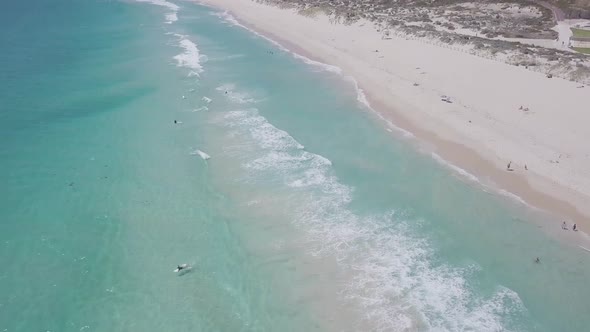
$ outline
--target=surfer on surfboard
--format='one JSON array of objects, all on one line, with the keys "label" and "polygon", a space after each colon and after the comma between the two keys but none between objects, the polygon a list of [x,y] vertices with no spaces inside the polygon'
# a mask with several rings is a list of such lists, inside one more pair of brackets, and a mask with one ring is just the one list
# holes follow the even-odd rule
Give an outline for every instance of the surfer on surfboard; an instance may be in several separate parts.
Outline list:
[{"label": "surfer on surfboard", "polygon": [[177,268],[172,272],[178,272],[176,273],[183,271],[181,272],[185,272],[191,269],[191,267],[187,264],[186,263],[184,264],[177,265]]}]

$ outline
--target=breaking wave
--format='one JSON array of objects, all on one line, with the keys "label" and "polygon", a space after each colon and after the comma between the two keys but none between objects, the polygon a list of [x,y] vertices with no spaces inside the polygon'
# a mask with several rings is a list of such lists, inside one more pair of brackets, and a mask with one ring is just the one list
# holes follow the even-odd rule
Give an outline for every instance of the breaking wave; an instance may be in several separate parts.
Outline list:
[{"label": "breaking wave", "polygon": [[307,233],[305,245],[311,255],[322,257],[335,257],[341,267],[353,276],[342,292],[342,298],[360,306],[364,319],[379,331],[512,331],[508,317],[526,312],[517,293],[498,284],[492,295],[484,296],[474,293],[468,282],[469,278],[480,269],[475,265],[461,267],[453,266],[435,261],[435,252],[428,240],[417,233],[414,227],[419,221],[409,220],[401,213],[394,211],[378,215],[364,215],[354,212],[349,206],[353,199],[354,188],[341,183],[334,174],[332,164],[327,158],[304,150],[302,145],[288,133],[273,126],[254,109],[225,112],[221,120],[224,126],[231,128],[232,138],[238,137],[243,141],[251,141],[257,148],[255,153],[249,151],[242,161],[242,167],[256,180],[276,179],[282,187],[299,193],[303,198],[294,212],[294,223]]},{"label": "breaking wave", "polygon": [[170,24],[178,20],[177,13],[179,10],[181,8],[177,5],[173,3],[163,0],[135,0],[138,2],[144,2],[149,3],[160,6],[165,7],[171,10],[171,12],[167,13],[165,17],[166,17],[166,23]]},{"label": "breaking wave", "polygon": [[185,67],[191,69],[191,74],[195,76],[199,76],[199,74],[203,72],[203,68],[200,61],[206,61],[206,56],[200,54],[199,50],[196,44],[188,39],[187,37],[179,34],[173,34],[179,38],[179,46],[185,51],[182,53],[174,56],[178,66]]}]

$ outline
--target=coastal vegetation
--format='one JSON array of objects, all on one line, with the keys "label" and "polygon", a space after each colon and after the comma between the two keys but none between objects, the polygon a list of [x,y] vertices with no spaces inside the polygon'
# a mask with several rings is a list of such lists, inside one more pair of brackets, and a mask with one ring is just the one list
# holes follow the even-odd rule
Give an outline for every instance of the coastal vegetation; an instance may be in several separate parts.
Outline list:
[{"label": "coastal vegetation", "polygon": [[[558,21],[568,17],[568,10],[572,8],[590,8],[588,1],[532,1],[516,0],[500,1],[416,0],[253,0],[259,2],[295,10],[304,16],[328,15],[334,23],[353,24],[362,20],[372,22],[376,30],[383,34],[383,38],[389,38],[393,36],[416,39],[503,62],[586,84],[590,83],[590,61],[584,50],[568,49],[568,40],[562,40],[555,28]],[[587,31],[576,29],[576,34],[585,34]]]},{"label": "coastal vegetation", "polygon": [[582,29],[572,28],[573,36],[576,37],[586,38],[590,38],[590,30],[586,30]]}]

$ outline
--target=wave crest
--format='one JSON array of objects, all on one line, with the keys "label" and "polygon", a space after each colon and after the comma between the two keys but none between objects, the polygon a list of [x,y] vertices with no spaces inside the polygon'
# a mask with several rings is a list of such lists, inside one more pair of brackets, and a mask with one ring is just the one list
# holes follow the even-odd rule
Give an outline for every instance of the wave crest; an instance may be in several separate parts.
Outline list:
[{"label": "wave crest", "polygon": [[179,34],[175,34],[179,39],[179,46],[185,51],[182,53],[174,56],[178,66],[183,67],[190,68],[192,75],[197,76],[204,71],[200,61],[206,61],[206,57],[200,54],[200,52],[196,44],[188,39],[187,37]]},{"label": "wave crest", "polygon": [[526,311],[517,293],[499,285],[490,297],[474,293],[468,281],[479,269],[476,265],[458,267],[438,262],[428,240],[419,236],[414,227],[420,221],[406,219],[404,215],[395,211],[379,215],[362,215],[354,212],[349,205],[353,200],[354,188],[341,183],[333,171],[332,164],[327,158],[298,148],[302,145],[288,133],[273,126],[255,109],[226,112],[223,118],[224,124],[232,129],[232,137],[239,136],[257,146],[256,153],[250,148],[242,165],[248,172],[248,177],[260,180],[276,179],[280,185],[298,192],[302,197],[295,212],[294,223],[307,233],[307,241],[305,245],[311,255],[322,257],[335,257],[341,268],[353,275],[342,291],[342,297],[361,307],[364,320],[376,330],[389,331],[511,331],[509,316],[522,314]]}]

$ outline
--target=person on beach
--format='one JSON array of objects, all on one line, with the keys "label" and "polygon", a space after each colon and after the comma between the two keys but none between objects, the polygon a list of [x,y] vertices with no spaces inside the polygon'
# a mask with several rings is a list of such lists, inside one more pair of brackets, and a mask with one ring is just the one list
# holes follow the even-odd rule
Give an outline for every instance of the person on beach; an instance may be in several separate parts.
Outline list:
[{"label": "person on beach", "polygon": [[513,171],[513,169],[511,167],[511,160],[507,165],[506,169],[508,170],[506,171]]},{"label": "person on beach", "polygon": [[577,224],[574,223],[572,229],[574,230],[572,231],[577,231]]},{"label": "person on beach", "polygon": [[568,230],[566,222],[564,221],[562,224],[562,229],[564,230]]}]

